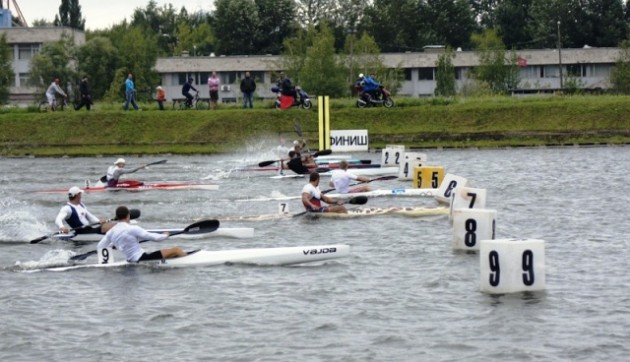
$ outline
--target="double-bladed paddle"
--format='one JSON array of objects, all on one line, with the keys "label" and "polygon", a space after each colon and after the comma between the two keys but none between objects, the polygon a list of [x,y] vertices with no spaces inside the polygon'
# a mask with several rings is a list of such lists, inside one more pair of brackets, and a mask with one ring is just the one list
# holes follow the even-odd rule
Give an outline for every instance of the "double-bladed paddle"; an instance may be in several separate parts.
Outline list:
[{"label": "double-bladed paddle", "polygon": [[[220,224],[219,220],[212,219],[210,220],[203,220],[192,224],[180,231],[174,232],[169,235],[169,237],[180,234],[200,234],[212,232],[218,229]],[[76,261],[83,260],[92,255],[97,253],[96,249],[91,251],[83,254],[76,255],[70,258],[71,261]],[[141,240],[140,243],[146,242],[151,240]]]},{"label": "double-bladed paddle", "polygon": [[[348,186],[354,186],[359,185],[363,183],[367,183],[375,181],[380,181],[396,179],[399,177],[397,176],[392,175],[388,176],[384,176],[375,178],[370,180],[366,182],[363,182],[355,183]],[[336,190],[333,187],[332,189],[328,189],[321,192],[323,194],[329,193]]]},{"label": "double-bladed paddle", "polygon": [[[346,204],[361,205],[367,204],[368,198],[365,196],[357,196],[345,201],[340,205]],[[310,213],[310,211],[303,211],[305,212],[296,213],[291,216],[296,217],[304,215],[308,213]]]},{"label": "double-bladed paddle", "polygon": [[[139,170],[153,165],[162,164],[166,163],[167,161],[168,160],[165,159],[161,160],[149,163],[131,170],[131,171],[125,173],[133,173]],[[100,180],[101,182],[106,183],[107,181],[107,176],[105,175],[100,178]]]},{"label": "double-bladed paddle", "polygon": [[[37,238],[30,241],[30,244],[36,244],[40,242],[53,236],[61,234],[60,232],[56,232],[58,233],[54,233],[47,235],[42,236]],[[140,210],[136,209],[130,209],[130,219],[135,219],[139,217],[141,213]],[[69,231],[77,230],[89,227],[95,226],[100,224],[100,222],[96,223],[94,223],[86,225],[76,228],[70,228]],[[105,221],[106,223],[108,222],[115,221],[119,220],[117,218],[113,218]]]},{"label": "double-bladed paddle", "polygon": [[[315,152],[312,155],[312,157],[316,158],[316,157],[324,155],[330,155],[332,152],[332,150],[328,149],[327,150],[323,150]],[[267,161],[264,161],[259,163],[258,165],[259,167],[263,167],[268,166],[274,163],[282,161],[283,160],[271,160]]]}]

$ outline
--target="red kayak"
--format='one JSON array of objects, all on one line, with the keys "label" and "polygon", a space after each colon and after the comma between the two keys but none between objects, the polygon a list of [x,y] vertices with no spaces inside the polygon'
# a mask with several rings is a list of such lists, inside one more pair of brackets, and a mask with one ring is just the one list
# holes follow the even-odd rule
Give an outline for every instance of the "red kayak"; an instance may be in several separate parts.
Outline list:
[{"label": "red kayak", "polygon": [[[219,185],[195,183],[180,182],[146,183],[135,180],[126,180],[123,182],[119,182],[116,187],[107,187],[100,181],[95,184],[95,186],[85,186],[82,191],[89,192],[116,191],[136,191],[159,190],[218,190]],[[63,189],[57,189],[38,191],[36,192],[45,193],[67,193],[69,189],[65,188]]]}]

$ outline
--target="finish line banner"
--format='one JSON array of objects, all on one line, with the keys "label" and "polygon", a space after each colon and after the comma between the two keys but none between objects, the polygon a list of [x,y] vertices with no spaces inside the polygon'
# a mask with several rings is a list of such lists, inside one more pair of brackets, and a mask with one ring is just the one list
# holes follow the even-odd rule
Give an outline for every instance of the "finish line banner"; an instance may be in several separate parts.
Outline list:
[{"label": "finish line banner", "polygon": [[330,147],[333,152],[340,152],[363,151],[367,152],[369,150],[368,145],[369,147],[368,130],[330,130]]}]

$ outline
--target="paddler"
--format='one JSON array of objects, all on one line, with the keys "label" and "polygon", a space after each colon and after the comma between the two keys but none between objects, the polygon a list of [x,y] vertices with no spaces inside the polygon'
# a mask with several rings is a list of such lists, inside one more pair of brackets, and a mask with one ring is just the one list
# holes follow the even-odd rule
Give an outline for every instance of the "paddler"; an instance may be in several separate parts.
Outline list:
[{"label": "paddler", "polygon": [[[73,186],[68,191],[68,202],[60,210],[55,220],[55,224],[59,227],[59,231],[63,233],[68,233],[71,227],[76,234],[88,234],[92,233],[105,234],[114,224],[98,218],[88,211],[84,204],[82,202],[82,195],[84,191],[77,186]],[[90,226],[92,224],[101,224],[94,227]],[[68,226],[64,225],[64,221]]]},{"label": "paddler", "polygon": [[125,160],[122,158],[120,158],[115,161],[114,165],[109,167],[107,171],[106,177],[107,181],[107,187],[116,187],[119,181],[120,176],[124,174],[128,174],[133,173],[141,169],[146,168],[146,165],[130,170],[124,170],[125,164]]},{"label": "paddler", "polygon": [[[302,189],[302,202],[305,208],[309,212],[319,212],[342,213],[347,213],[347,209],[343,206],[343,202],[335,200],[321,193],[319,188],[320,176],[318,172],[314,172],[310,174],[309,181]],[[331,206],[322,206],[321,201],[324,201]]]},{"label": "paddler", "polygon": [[339,162],[339,169],[336,169],[331,172],[331,179],[329,182],[329,187],[334,187],[337,192],[341,194],[353,193],[360,192],[365,192],[370,191],[370,187],[367,185],[365,185],[350,189],[349,184],[354,180],[362,182],[368,182],[371,180],[366,177],[353,174],[347,171],[348,169],[348,163],[345,159]]},{"label": "paddler", "polygon": [[147,231],[139,226],[130,224],[130,210],[125,206],[119,206],[116,210],[116,218],[120,221],[113,226],[99,242],[97,246],[97,250],[113,247],[125,254],[127,262],[135,262],[153,260],[159,260],[184,256],[188,254],[184,250],[178,247],[166,248],[148,253],[141,247],[139,241],[141,240],[162,241],[170,236],[170,232],[158,233],[152,233]]},{"label": "paddler", "polygon": [[298,174],[308,174],[315,170],[316,164],[312,163],[308,163],[300,153],[292,150],[289,153],[290,160],[287,162],[281,161],[281,169],[289,169]]}]

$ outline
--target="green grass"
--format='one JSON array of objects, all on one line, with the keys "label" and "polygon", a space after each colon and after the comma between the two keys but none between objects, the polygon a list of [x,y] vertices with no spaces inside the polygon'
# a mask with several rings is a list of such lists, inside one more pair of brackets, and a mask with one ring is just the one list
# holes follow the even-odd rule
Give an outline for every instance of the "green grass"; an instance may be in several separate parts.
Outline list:
[{"label": "green grass", "polygon": [[[355,99],[331,99],[331,129],[368,129],[371,148],[380,148],[393,143],[415,148],[454,147],[492,147],[591,144],[630,144],[630,96],[601,96],[546,96],[519,98],[511,97],[457,98],[409,98],[395,97],[396,107],[389,109],[381,108],[357,109],[354,105]],[[294,108],[284,111],[274,110],[272,101],[256,102],[253,110],[242,110],[239,104],[220,105],[219,110],[173,110],[159,111],[156,104],[139,104],[143,111],[121,111],[121,104],[97,103],[93,112],[67,110],[62,112],[40,112],[34,108],[22,109],[3,108],[0,113],[0,155],[9,156],[35,155],[40,156],[77,156],[135,154],[204,154],[230,152],[242,147],[248,140],[265,137],[276,137],[279,133],[294,137],[293,123],[300,123],[309,144],[318,144],[318,122],[317,99],[313,96],[314,106],[310,111]]]}]

